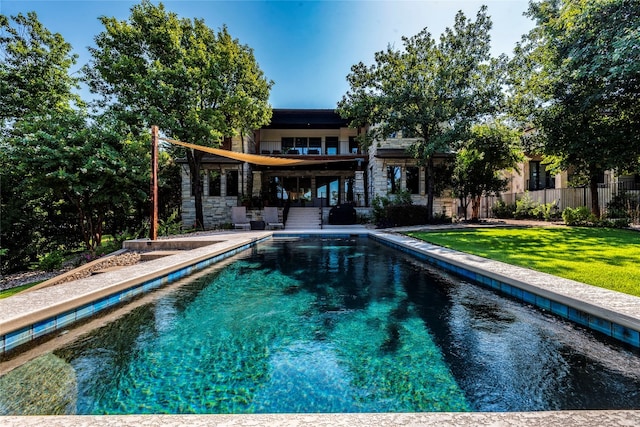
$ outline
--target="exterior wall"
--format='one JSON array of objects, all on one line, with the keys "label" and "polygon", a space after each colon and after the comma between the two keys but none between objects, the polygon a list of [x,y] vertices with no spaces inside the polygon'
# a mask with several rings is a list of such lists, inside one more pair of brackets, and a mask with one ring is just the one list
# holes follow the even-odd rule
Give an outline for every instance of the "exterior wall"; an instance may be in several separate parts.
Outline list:
[{"label": "exterior wall", "polygon": [[[401,166],[401,181],[400,185],[402,189],[406,189],[406,167],[417,167],[417,160],[408,157],[396,158],[382,158],[376,157],[379,149],[405,149],[410,147],[415,141],[415,139],[409,138],[388,138],[388,139],[375,142],[369,150],[369,162],[368,166],[369,178],[369,200],[371,201],[375,195],[384,196],[389,194],[387,179],[387,166]],[[442,196],[434,198],[434,204],[433,213],[438,214],[442,213],[451,217],[455,212],[455,202],[448,193]],[[426,171],[424,167],[419,167],[419,194],[411,194],[412,203],[416,205],[427,205]]]},{"label": "exterior wall", "polygon": [[[209,183],[208,176],[209,172],[212,168],[205,165],[202,170],[204,174],[203,183],[203,197],[202,201],[203,205],[204,228],[217,228],[227,224],[231,223],[231,207],[238,206],[238,196],[226,196],[226,179],[225,172],[232,170],[238,170],[241,175],[238,165],[226,165],[221,168],[214,168],[222,171],[221,180],[221,196],[208,196],[209,192]],[[182,184],[182,223],[184,228],[190,228],[194,227],[196,221],[195,198],[191,193],[191,181],[189,171],[186,166],[181,168]],[[239,195],[243,194],[243,189],[247,184],[239,177],[238,189]]]}]

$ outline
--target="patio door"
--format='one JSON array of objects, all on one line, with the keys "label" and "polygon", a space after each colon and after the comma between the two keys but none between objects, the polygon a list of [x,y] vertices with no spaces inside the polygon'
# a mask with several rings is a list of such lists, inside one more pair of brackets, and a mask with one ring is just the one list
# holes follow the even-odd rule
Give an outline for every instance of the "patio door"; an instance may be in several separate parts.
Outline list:
[{"label": "patio door", "polygon": [[322,206],[334,206],[340,203],[340,178],[336,176],[318,176],[316,179],[316,197],[322,201]]},{"label": "patio door", "polygon": [[305,206],[312,202],[311,191],[311,177],[284,177],[284,187],[288,195],[291,206]]}]

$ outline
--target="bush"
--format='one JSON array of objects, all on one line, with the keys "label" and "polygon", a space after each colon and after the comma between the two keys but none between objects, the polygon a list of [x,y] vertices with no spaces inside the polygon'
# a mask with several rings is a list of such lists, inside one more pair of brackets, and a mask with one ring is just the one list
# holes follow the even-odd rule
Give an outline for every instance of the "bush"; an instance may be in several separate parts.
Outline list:
[{"label": "bush", "polygon": [[580,225],[588,225],[591,214],[589,210],[586,206],[582,206],[577,208],[566,207],[562,213],[562,217],[565,224],[573,226]]},{"label": "bush", "polygon": [[163,220],[159,220],[158,225],[158,235],[163,236],[167,236],[172,235],[181,234],[182,227],[182,223],[180,217],[179,212],[176,208],[167,219]]},{"label": "bush", "polygon": [[509,219],[514,218],[516,208],[516,204],[508,204],[502,200],[497,200],[492,209],[493,213],[496,218],[503,219]]},{"label": "bush", "polygon": [[517,219],[525,219],[538,218],[538,209],[539,203],[531,199],[529,192],[525,192],[522,198],[516,201],[516,208],[513,216]]},{"label": "bush", "polygon": [[42,256],[38,256],[38,263],[37,265],[39,270],[52,271],[60,269],[64,260],[64,256],[62,252],[57,250],[48,253]]},{"label": "bush", "polygon": [[543,204],[538,204],[533,210],[533,214],[536,218],[540,218],[546,220],[544,221],[549,221],[553,219],[558,217],[558,210],[557,201],[552,201],[554,202]]}]

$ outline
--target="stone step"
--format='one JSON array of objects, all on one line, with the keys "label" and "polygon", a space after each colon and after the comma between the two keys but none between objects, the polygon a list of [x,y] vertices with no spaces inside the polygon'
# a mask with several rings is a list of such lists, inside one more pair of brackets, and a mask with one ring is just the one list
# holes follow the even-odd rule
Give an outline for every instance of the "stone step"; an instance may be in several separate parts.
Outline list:
[{"label": "stone step", "polygon": [[156,251],[146,252],[140,253],[140,260],[143,261],[148,261],[157,259],[177,254],[181,252],[180,250],[160,250]]}]

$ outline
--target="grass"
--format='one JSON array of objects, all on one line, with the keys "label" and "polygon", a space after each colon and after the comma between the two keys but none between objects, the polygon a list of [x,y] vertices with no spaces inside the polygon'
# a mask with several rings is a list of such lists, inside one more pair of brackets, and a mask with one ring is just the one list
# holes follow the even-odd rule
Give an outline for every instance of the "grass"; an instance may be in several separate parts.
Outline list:
[{"label": "grass", "polygon": [[1,291],[0,292],[0,299],[6,298],[18,293],[24,290],[34,286],[42,282],[41,280],[35,282],[8,289]]},{"label": "grass", "polygon": [[495,260],[532,269],[588,284],[640,297],[640,233],[630,230],[572,227],[533,228],[484,228],[427,232],[411,232],[407,235],[441,246]]}]

